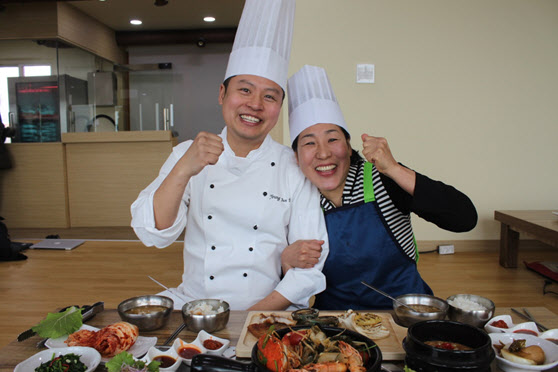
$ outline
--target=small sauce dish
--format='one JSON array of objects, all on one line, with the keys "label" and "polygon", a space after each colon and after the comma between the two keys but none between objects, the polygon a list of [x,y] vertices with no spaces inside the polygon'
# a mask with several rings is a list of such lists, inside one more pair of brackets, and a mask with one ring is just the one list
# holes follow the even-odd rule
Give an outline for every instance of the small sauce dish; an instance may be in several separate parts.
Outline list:
[{"label": "small sauce dish", "polygon": [[198,333],[197,339],[193,342],[196,344],[200,344],[206,349],[208,354],[218,355],[222,355],[226,349],[230,346],[230,340],[225,339],[217,337],[203,330]]},{"label": "small sauce dish", "polygon": [[533,322],[526,322],[518,324],[514,324],[510,315],[502,315],[491,318],[486,324],[484,328],[487,333],[507,333],[524,334],[528,334],[532,336],[539,336],[539,331],[537,325]]},{"label": "small sauce dish", "polygon": [[207,353],[207,349],[204,347],[202,345],[198,339],[195,340],[191,343],[186,342],[179,338],[176,338],[173,344],[172,348],[176,353],[182,360],[183,362],[189,366],[193,357],[198,354],[202,354]]},{"label": "small sauce dish", "polygon": [[160,362],[159,369],[162,372],[171,372],[175,371],[181,366],[182,360],[173,348],[165,348],[165,350],[161,350],[154,346],[148,350],[148,351],[144,359],[145,359],[146,363],[150,363],[152,361],[156,361]]}]

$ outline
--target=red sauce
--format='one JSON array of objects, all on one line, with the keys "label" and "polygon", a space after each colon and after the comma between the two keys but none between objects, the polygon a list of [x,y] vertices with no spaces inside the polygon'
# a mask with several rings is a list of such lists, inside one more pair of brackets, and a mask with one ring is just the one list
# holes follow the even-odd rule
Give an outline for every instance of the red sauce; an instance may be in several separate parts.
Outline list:
[{"label": "red sauce", "polygon": [[501,320],[498,320],[491,323],[489,324],[492,326],[500,328],[505,328],[505,329],[509,328],[505,321]]},{"label": "red sauce", "polygon": [[526,329],[519,329],[521,330],[517,330],[512,333],[516,333],[529,334],[531,335],[538,336],[538,334],[534,331]]},{"label": "red sauce", "polygon": [[203,342],[203,346],[207,349],[212,350],[216,350],[220,349],[223,345],[224,344],[216,340],[210,339],[208,339]]},{"label": "red sauce", "polygon": [[201,350],[193,346],[182,346],[178,351],[178,353],[182,358],[187,359],[191,359],[196,355],[201,353]]},{"label": "red sauce", "polygon": [[159,366],[159,368],[167,368],[173,365],[176,361],[176,359],[166,355],[161,355],[154,358],[152,359],[155,361],[157,361],[161,363]]},{"label": "red sauce", "polygon": [[547,338],[546,340],[550,341],[558,345],[558,339]]}]

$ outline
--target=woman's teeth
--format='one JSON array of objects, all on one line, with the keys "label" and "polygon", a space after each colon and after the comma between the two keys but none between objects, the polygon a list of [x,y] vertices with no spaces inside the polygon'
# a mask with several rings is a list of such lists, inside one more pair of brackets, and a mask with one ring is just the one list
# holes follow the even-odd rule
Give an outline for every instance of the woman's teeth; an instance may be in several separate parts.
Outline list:
[{"label": "woman's teeth", "polygon": [[328,165],[326,166],[319,166],[315,168],[317,171],[322,172],[328,171],[333,169],[336,168],[336,165]]},{"label": "woman's teeth", "polygon": [[241,118],[246,121],[253,123],[257,123],[261,121],[261,120],[255,117],[247,115],[240,115]]}]

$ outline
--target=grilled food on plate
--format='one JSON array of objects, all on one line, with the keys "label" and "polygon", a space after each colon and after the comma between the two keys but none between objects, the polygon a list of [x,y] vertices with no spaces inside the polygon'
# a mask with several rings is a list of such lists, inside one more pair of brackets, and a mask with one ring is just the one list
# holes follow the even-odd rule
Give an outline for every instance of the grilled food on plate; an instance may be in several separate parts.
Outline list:
[{"label": "grilled food on plate", "polygon": [[353,330],[373,340],[377,340],[385,338],[390,335],[390,331],[382,324],[382,319],[379,315],[372,313],[359,313],[349,309],[347,312],[339,316],[339,320],[340,326]]},{"label": "grilled food on plate", "polygon": [[296,321],[290,318],[277,314],[272,314],[267,315],[263,314],[259,314],[259,318],[255,318],[256,322],[248,325],[248,331],[257,338],[259,339],[262,335],[266,335],[271,327],[274,326],[274,329],[277,330],[288,327],[296,325]]}]

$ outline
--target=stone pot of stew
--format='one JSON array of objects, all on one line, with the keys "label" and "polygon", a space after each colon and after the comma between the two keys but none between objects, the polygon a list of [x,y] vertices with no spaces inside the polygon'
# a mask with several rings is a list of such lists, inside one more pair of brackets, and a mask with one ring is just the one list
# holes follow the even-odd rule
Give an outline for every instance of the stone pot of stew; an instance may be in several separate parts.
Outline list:
[{"label": "stone pot of stew", "polygon": [[444,320],[431,320],[417,323],[408,328],[407,334],[403,342],[403,347],[406,353],[405,362],[407,367],[417,372],[435,371],[442,372],[452,372],[456,371],[479,372],[490,371],[490,366],[495,357],[490,338],[483,330],[469,325],[457,322]]}]

